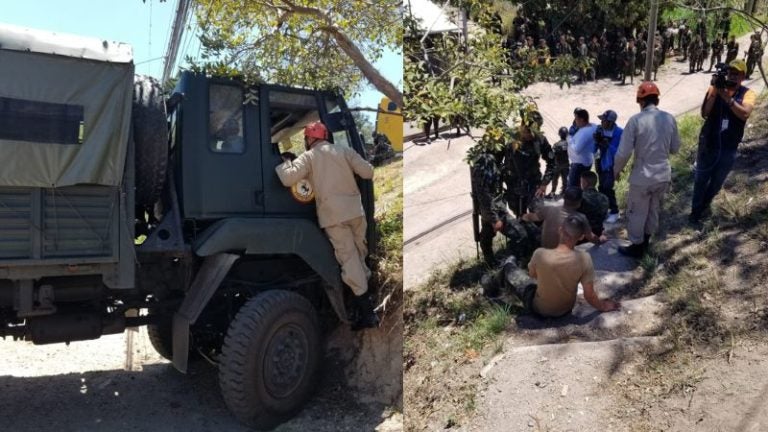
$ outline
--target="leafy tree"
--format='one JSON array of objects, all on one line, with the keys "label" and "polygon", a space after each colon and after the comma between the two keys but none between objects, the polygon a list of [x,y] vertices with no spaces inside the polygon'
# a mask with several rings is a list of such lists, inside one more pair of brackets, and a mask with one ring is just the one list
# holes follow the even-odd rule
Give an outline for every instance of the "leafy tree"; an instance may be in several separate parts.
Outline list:
[{"label": "leafy tree", "polygon": [[549,80],[569,86],[572,72],[578,64],[570,57],[559,58],[548,64],[539,62],[536,51],[525,54],[526,58],[512,68],[507,60],[507,53],[502,44],[503,35],[498,32],[499,24],[490,0],[466,0],[461,3],[475,22],[485,29],[474,32],[464,46],[455,33],[427,37],[423,42],[423,26],[407,12],[404,16],[404,47],[405,111],[411,120],[421,124],[434,117],[457,121],[474,128],[482,128],[486,131],[474,150],[468,155],[470,160],[477,150],[485,148],[497,150],[511,139],[514,134],[506,125],[510,117],[515,121],[536,106],[518,92],[536,80]]},{"label": "leafy tree", "polygon": [[201,55],[206,64],[194,66],[213,74],[226,75],[240,74],[247,82],[264,81],[315,88],[341,88],[348,94],[355,90],[363,78],[392,100],[402,106],[402,93],[376,70],[372,63],[380,58],[385,48],[398,50],[402,41],[401,6],[399,0],[255,0],[246,2],[235,0],[212,0],[197,2],[196,15],[202,31],[201,42],[202,48]]}]

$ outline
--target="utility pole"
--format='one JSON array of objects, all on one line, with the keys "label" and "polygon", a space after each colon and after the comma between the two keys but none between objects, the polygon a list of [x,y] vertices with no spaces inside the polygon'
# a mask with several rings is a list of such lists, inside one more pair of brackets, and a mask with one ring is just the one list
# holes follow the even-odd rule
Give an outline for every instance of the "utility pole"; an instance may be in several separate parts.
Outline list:
[{"label": "utility pole", "polygon": [[650,14],[648,36],[647,40],[646,59],[645,66],[644,81],[651,81],[651,74],[653,66],[653,59],[655,48],[655,34],[657,25],[658,5],[658,0],[650,0],[651,4],[651,10]]},{"label": "utility pole", "polygon": [[165,61],[161,83],[164,85],[170,78],[174,68],[185,25],[189,12],[190,0],[178,0],[175,18],[171,34],[166,52]]},{"label": "utility pole", "polygon": [[462,7],[460,10],[460,14],[462,25],[462,30],[464,46],[464,52],[467,53],[468,51],[468,24],[467,11]]}]

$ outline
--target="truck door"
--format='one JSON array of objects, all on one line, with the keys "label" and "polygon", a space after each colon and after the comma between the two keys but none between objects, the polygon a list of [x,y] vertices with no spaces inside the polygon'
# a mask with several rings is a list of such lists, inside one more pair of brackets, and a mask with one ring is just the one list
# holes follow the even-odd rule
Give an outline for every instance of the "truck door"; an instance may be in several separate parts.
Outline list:
[{"label": "truck door", "polygon": [[275,86],[262,86],[261,96],[262,138],[262,155],[264,162],[264,178],[265,214],[276,217],[285,216],[316,219],[316,209],[315,202],[311,193],[311,185],[299,185],[293,188],[287,188],[282,185],[275,171],[275,167],[283,162],[280,154],[289,153],[297,157],[304,152],[303,129],[307,124],[320,120],[320,101],[316,92]]},{"label": "truck door", "polygon": [[[187,122],[194,121],[186,126],[197,131],[186,135],[190,140],[184,144],[184,212],[186,217],[206,219],[235,216],[262,215],[264,208],[263,181],[261,169],[261,153],[259,143],[260,129],[258,113],[258,104],[246,103],[243,87],[237,83],[213,81],[200,77],[194,77],[193,89],[185,102],[187,113]],[[203,113],[201,107],[207,107],[207,112]],[[191,108],[200,114],[190,113]]]}]

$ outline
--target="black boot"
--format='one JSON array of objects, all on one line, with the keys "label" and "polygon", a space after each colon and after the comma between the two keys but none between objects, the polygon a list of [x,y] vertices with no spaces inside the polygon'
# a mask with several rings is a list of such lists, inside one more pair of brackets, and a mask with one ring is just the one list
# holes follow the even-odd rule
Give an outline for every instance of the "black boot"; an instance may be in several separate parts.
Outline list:
[{"label": "black boot", "polygon": [[636,244],[633,243],[629,246],[624,247],[624,246],[618,248],[619,253],[623,255],[638,259],[642,257],[645,251],[646,243]]},{"label": "black boot", "polygon": [[353,331],[358,331],[367,328],[377,328],[379,325],[379,319],[377,315],[374,311],[373,302],[370,293],[367,292],[360,296],[354,296],[354,303],[356,307],[356,318],[353,322],[351,327]]},{"label": "black boot", "polygon": [[502,285],[502,276],[503,272],[500,268],[495,270],[492,270],[484,274],[481,278],[481,286],[483,291],[483,295],[490,298],[494,298],[500,296],[500,288]]}]

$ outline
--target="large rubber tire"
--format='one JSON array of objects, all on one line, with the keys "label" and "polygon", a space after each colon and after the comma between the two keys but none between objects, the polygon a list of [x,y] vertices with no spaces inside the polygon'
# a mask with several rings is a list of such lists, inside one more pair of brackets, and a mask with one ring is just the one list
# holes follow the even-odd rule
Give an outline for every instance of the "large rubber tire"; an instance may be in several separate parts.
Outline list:
[{"label": "large rubber tire", "polygon": [[[172,318],[170,315],[160,320],[155,324],[151,324],[147,325],[147,332],[149,340],[156,352],[164,358],[171,361],[173,360],[173,349]],[[190,347],[188,357],[188,361],[192,362],[201,358],[199,353],[193,346],[192,339],[190,336]]]},{"label": "large rubber tire", "polygon": [[149,339],[156,352],[164,358],[172,361],[173,354],[172,343],[172,331],[171,326],[163,324],[159,324],[155,325],[147,325],[147,331]]},{"label": "large rubber tire", "polygon": [[223,397],[228,407],[239,420],[251,427],[258,429],[272,429],[298,412],[310,395],[315,386],[316,373],[321,353],[319,324],[315,309],[306,298],[288,291],[276,290],[263,293],[248,301],[240,310],[231,323],[225,339],[219,364],[219,379]]},{"label": "large rubber tire", "polygon": [[136,75],[134,79],[133,110],[133,136],[135,144],[136,206],[150,206],[158,200],[164,186],[169,155],[169,135],[165,103],[162,92],[162,88],[157,80],[148,76]]}]

